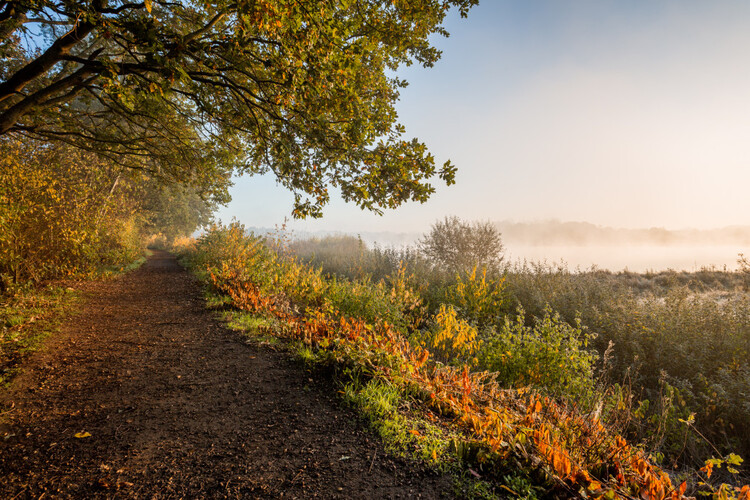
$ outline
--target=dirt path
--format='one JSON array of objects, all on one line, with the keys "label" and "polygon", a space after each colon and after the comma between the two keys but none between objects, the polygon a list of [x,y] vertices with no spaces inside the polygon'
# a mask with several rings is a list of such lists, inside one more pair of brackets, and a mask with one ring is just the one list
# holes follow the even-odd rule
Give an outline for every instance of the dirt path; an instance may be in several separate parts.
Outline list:
[{"label": "dirt path", "polygon": [[[386,456],[377,441],[357,424],[355,415],[338,404],[329,386],[312,380],[288,355],[245,343],[236,333],[224,329],[204,308],[196,281],[167,253],[156,253],[142,268],[118,279],[86,285],[89,297],[81,312],[70,320],[65,330],[31,358],[10,391],[0,392],[3,413],[0,423],[0,498],[76,497],[137,498],[313,498],[374,498],[437,497],[450,491],[450,481]],[[75,438],[76,433],[90,433],[90,437]]]}]

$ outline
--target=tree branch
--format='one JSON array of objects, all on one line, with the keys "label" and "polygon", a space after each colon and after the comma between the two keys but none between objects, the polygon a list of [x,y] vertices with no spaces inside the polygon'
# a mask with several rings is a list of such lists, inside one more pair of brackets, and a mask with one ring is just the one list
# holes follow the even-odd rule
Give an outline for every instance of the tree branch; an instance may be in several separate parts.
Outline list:
[{"label": "tree branch", "polygon": [[92,68],[84,66],[69,76],[60,80],[29,96],[8,109],[0,115],[0,135],[4,134],[14,126],[22,116],[35,108],[39,107],[44,101],[49,99],[55,94],[68,88],[78,86],[89,76],[94,73]]},{"label": "tree branch", "polygon": [[[73,46],[83,40],[95,27],[93,23],[87,22],[82,22],[77,24],[69,31],[57,40],[40,56],[20,69],[7,80],[0,85],[0,103],[18,93],[27,85],[36,78],[46,73],[67,54]],[[0,134],[4,133],[0,127]]]},{"label": "tree branch", "polygon": [[188,43],[198,37],[207,32],[212,28],[225,16],[229,9],[225,9],[212,18],[207,25],[200,29],[188,34],[183,39],[184,43]]},{"label": "tree branch", "polygon": [[4,10],[0,14],[0,40],[3,40],[9,37],[11,33],[17,29],[17,25],[13,21],[14,19],[21,24],[23,24],[26,18],[26,10],[18,12],[15,8],[14,2],[8,2]]}]

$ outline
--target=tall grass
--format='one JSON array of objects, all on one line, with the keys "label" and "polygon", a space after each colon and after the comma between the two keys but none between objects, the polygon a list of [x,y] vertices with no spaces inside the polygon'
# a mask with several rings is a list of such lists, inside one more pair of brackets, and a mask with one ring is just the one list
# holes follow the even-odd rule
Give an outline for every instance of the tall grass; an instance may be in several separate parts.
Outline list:
[{"label": "tall grass", "polygon": [[[246,236],[239,225],[214,229],[199,241],[188,260],[201,269],[216,290],[227,295],[236,308],[266,318],[266,331],[300,344],[304,360],[333,366],[345,387],[348,398],[364,408],[385,434],[415,448],[425,460],[438,464],[463,463],[500,482],[523,479],[526,491],[555,496],[587,495],[612,497],[636,495],[681,497],[670,478],[643,455],[594,417],[588,416],[571,399],[579,391],[591,390],[592,353],[587,351],[581,328],[571,328],[550,311],[534,325],[527,328],[520,313],[516,322],[503,321],[505,330],[496,330],[495,319],[504,300],[489,301],[481,307],[484,325],[480,333],[477,320],[466,317],[450,302],[441,302],[435,315],[415,305],[422,301],[409,283],[415,276],[407,272],[403,260],[393,273],[375,283],[371,274],[358,279],[328,276],[283,252],[274,252],[260,239]],[[488,277],[475,271],[452,284],[453,292],[444,295],[466,305],[478,290],[488,290]],[[389,386],[389,411],[379,414],[371,405]],[[498,363],[505,372],[490,373],[481,369],[510,352],[514,363]],[[561,382],[556,398],[545,397],[545,385]],[[547,377],[552,362],[561,374]],[[606,472],[614,467],[619,473]]]},{"label": "tall grass", "polygon": [[[297,242],[291,247],[302,260],[322,269],[325,274],[351,280],[363,279],[386,283],[400,268],[422,299],[423,317],[434,317],[445,304],[456,310],[457,318],[475,329],[484,346],[467,358],[466,353],[454,353],[456,362],[473,361],[477,369],[510,370],[517,384],[539,381],[538,386],[555,393],[561,389],[552,382],[566,379],[555,371],[560,362],[546,359],[537,351],[538,367],[528,367],[524,374],[508,352],[533,351],[531,338],[547,349],[551,342],[540,325],[558,322],[555,331],[561,331],[563,322],[569,333],[562,334],[587,361],[579,367],[580,359],[560,351],[564,364],[576,373],[578,394],[595,383],[610,398],[606,404],[594,397],[587,398],[609,413],[627,435],[648,445],[666,464],[699,467],[708,456],[736,452],[750,457],[750,298],[746,287],[748,272],[742,267],[736,272],[707,269],[691,272],[614,273],[598,270],[570,271],[566,266],[532,262],[505,268],[500,276],[448,275],[433,266],[413,248],[369,248],[356,238],[340,237]],[[417,340],[446,355],[427,333]],[[423,322],[417,325],[425,332],[436,326]],[[597,361],[587,346],[596,350]]]},{"label": "tall grass", "polygon": [[[718,451],[724,454],[734,451],[750,456],[750,297],[743,287],[742,273],[705,270],[694,273],[679,273],[672,271],[639,275],[632,273],[615,274],[599,271],[571,272],[564,268],[535,264],[509,270],[507,279],[512,296],[533,316],[549,306],[570,323],[577,317],[597,336],[593,342],[601,354],[611,345],[606,374],[612,381],[626,381],[640,405],[648,407],[643,420],[631,422],[628,432],[644,440],[657,434],[660,451],[671,460],[696,465],[707,455]],[[690,430],[678,419],[687,420],[692,413],[696,421]]]}]

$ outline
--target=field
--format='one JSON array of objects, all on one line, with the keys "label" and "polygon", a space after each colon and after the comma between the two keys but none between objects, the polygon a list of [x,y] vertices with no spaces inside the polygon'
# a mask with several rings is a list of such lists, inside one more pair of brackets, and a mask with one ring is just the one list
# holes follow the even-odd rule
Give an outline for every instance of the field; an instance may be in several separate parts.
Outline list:
[{"label": "field", "polygon": [[[529,325],[553,312],[569,326],[579,325],[596,357],[592,373],[602,391],[619,394],[617,405],[625,410],[617,419],[626,434],[645,443],[672,465],[698,466],[708,454],[737,452],[745,456],[750,455],[750,337],[750,269],[743,259],[735,272],[708,268],[695,272],[668,271],[645,273],[570,270],[562,265],[531,264],[505,266],[500,275],[482,282],[475,277],[450,277],[432,268],[413,250],[370,249],[351,237],[295,242],[290,247],[297,256],[329,275],[356,279],[385,280],[403,265],[422,292],[428,312],[435,313],[440,304],[449,302],[462,318],[479,327],[480,335],[491,343],[507,318],[522,314],[524,324]],[[456,295],[456,287],[470,288],[471,300]],[[692,415],[695,420],[689,431],[681,420],[688,421]],[[550,380],[557,380],[558,373],[548,373]]]},{"label": "field", "polygon": [[236,313],[231,313],[234,324],[261,335],[281,338],[311,365],[327,367],[337,378],[347,399],[370,417],[373,427],[395,447],[437,466],[473,471],[487,481],[489,490],[509,489],[519,496],[670,497],[699,493],[747,497],[748,490],[740,456],[748,451],[750,314],[747,265],[734,272],[707,270],[698,273],[616,274],[598,271],[578,272],[538,264],[450,274],[433,265],[419,251],[369,248],[356,238],[331,238],[298,242],[268,241],[246,235],[241,225],[209,231],[189,253],[188,259]]}]

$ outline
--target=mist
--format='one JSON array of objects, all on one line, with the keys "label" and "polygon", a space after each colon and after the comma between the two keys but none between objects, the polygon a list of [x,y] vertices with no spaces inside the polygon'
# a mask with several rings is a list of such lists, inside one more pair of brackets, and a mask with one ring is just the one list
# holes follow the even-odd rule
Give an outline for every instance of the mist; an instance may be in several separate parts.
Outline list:
[{"label": "mist", "polygon": [[[649,228],[637,229],[603,226],[585,222],[568,222],[550,220],[531,222],[494,221],[501,234],[506,264],[521,265],[525,262],[561,265],[571,270],[588,270],[593,268],[615,272],[623,271],[640,272],[672,270],[693,272],[705,269],[732,271],[738,269],[738,254],[750,255],[750,226],[731,226],[714,229],[683,229]],[[358,231],[311,229],[302,224],[289,223],[286,236],[293,241],[332,236],[356,236],[369,247],[400,248],[417,245],[421,237],[430,230],[430,225],[425,226],[423,231]],[[248,227],[247,230],[258,235],[278,236],[278,228]]]},{"label": "mist", "polygon": [[691,271],[697,271],[703,268],[715,268],[719,270],[736,270],[738,254],[750,252],[750,226],[735,226],[706,230],[691,229],[669,230],[664,228],[630,229],[608,227],[582,222],[568,222],[550,221],[530,223],[516,223],[504,221],[497,224],[505,243],[507,260],[514,262],[524,261],[556,263],[563,263],[568,267],[586,269],[593,267],[615,271],[627,270],[636,272],[657,271],[669,269]]}]

